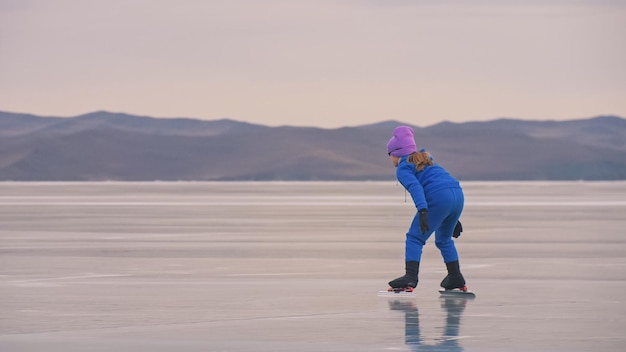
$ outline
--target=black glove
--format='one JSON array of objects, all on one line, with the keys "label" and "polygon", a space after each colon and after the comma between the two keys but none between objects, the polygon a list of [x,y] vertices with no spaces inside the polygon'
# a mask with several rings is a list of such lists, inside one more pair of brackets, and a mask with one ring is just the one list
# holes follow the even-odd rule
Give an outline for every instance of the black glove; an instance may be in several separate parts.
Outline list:
[{"label": "black glove", "polygon": [[424,208],[425,209],[421,209],[418,211],[419,217],[419,224],[421,233],[424,234],[429,230],[428,219],[428,210]]},{"label": "black glove", "polygon": [[458,238],[463,230],[462,225],[460,221],[458,221],[453,231],[453,235],[451,235],[455,238]]}]

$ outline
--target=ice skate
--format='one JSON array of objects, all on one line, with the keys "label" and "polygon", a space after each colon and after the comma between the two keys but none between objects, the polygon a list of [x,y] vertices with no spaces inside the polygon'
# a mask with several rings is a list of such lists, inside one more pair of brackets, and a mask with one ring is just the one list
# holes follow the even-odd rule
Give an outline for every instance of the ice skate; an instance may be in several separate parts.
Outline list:
[{"label": "ice skate", "polygon": [[459,262],[457,261],[446,263],[448,274],[442,281],[440,285],[442,288],[438,291],[442,294],[454,295],[458,294],[465,295],[476,295],[471,291],[469,290],[467,286],[464,278],[460,271]]},{"label": "ice skate", "polygon": [[403,289],[412,291],[417,285],[417,280],[418,282],[417,276],[413,277],[412,275],[405,275],[403,276],[395,279],[389,282],[390,289],[388,290],[401,290]]},{"label": "ice skate", "polygon": [[401,287],[395,288],[391,287],[389,288],[385,291],[380,291],[378,292],[378,296],[389,297],[397,298],[406,297],[414,297],[414,288],[409,286],[407,287]]},{"label": "ice skate", "polygon": [[389,286],[393,289],[411,289],[411,291],[416,287],[418,282],[419,262],[417,261],[406,261],[405,264],[405,275],[390,281]]},{"label": "ice skate", "polygon": [[379,295],[383,296],[388,294],[393,295],[406,294],[413,295],[414,289],[418,283],[419,262],[415,261],[407,261],[405,264],[405,275],[390,281],[388,284],[390,286],[387,291],[379,291]]},{"label": "ice skate", "polygon": [[463,290],[463,288],[466,288],[466,284],[464,279],[462,275],[460,273],[458,274],[452,274],[454,275],[449,274],[444,278],[440,285],[443,288],[447,290],[459,289]]},{"label": "ice skate", "polygon": [[449,289],[441,288],[439,289],[439,293],[443,296],[462,296],[475,297],[475,293],[474,292],[469,290],[467,286],[462,286],[464,287]]}]

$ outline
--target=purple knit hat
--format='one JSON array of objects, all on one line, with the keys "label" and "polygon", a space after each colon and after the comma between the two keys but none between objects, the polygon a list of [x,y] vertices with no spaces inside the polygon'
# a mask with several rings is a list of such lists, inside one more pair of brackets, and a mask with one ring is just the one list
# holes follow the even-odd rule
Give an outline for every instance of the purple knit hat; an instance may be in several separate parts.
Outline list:
[{"label": "purple knit hat", "polygon": [[416,152],[416,144],[414,140],[414,132],[412,128],[408,126],[399,126],[394,129],[392,137],[387,144],[387,150],[390,156],[401,157]]}]

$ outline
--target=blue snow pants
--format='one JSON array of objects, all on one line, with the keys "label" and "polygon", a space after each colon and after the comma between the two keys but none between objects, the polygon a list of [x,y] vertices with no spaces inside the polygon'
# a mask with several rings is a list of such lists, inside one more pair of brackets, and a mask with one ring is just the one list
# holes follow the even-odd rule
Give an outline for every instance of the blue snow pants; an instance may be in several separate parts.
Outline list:
[{"label": "blue snow pants", "polygon": [[464,207],[464,196],[461,188],[446,188],[426,195],[426,199],[428,204],[428,215],[429,231],[423,234],[421,233],[419,223],[419,214],[416,214],[406,235],[405,257],[406,261],[420,261],[422,255],[423,247],[433,232],[435,232],[435,244],[440,251],[445,263],[453,262],[458,260],[458,254],[452,237],[453,231]]}]

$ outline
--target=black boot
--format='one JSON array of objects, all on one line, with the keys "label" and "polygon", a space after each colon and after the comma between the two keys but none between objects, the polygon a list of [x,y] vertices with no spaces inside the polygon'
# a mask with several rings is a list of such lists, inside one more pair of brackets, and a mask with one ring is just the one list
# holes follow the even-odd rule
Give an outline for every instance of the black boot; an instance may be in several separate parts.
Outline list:
[{"label": "black boot", "polygon": [[406,274],[403,276],[395,279],[389,282],[390,287],[396,289],[402,289],[410,287],[415,288],[418,282],[419,262],[417,261],[407,261],[405,264],[405,268]]},{"label": "black boot", "polygon": [[443,280],[440,285],[442,287],[447,290],[457,289],[455,288],[463,289],[465,286],[465,282],[464,278],[460,272],[459,261],[452,262],[446,263],[448,274]]}]

